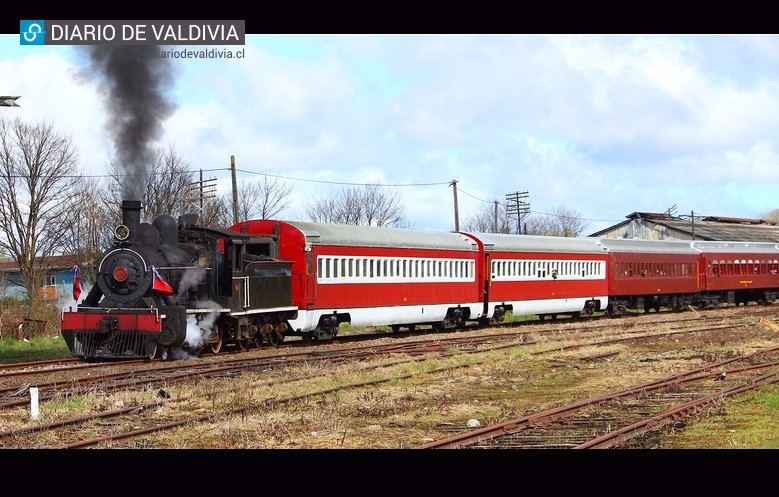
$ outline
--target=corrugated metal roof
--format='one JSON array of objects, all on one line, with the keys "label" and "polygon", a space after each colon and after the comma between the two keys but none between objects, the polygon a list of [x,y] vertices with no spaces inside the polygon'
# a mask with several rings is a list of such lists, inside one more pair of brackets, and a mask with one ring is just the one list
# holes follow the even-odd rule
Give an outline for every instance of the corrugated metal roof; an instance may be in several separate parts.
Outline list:
[{"label": "corrugated metal roof", "polygon": [[[728,241],[747,241],[770,242],[779,242],[779,227],[774,225],[739,224],[708,221],[696,221],[694,224],[694,230],[696,238],[702,238],[707,240]],[[681,231],[692,234],[693,227],[689,221],[675,220],[652,221],[654,222]]]},{"label": "corrugated metal roof", "polygon": [[702,219],[696,219],[693,224],[688,220],[676,218],[664,214],[635,212],[627,216],[628,220],[591,234],[590,237],[604,237],[634,223],[638,223],[637,226],[662,226],[678,232],[682,236],[687,235],[691,240],[694,228],[695,240],[771,242],[779,243],[779,226],[760,220],[742,218],[722,217],[709,217]]},{"label": "corrugated metal roof", "polygon": [[732,223],[746,224],[763,225],[763,224],[772,225],[776,223],[761,219],[747,218],[728,217],[720,216],[708,216],[700,220],[703,221],[710,221]]}]

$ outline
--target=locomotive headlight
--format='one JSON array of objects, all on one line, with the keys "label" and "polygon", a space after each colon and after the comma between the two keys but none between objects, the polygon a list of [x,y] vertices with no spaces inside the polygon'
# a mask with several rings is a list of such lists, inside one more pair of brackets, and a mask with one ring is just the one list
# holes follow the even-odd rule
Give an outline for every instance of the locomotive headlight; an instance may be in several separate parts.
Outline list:
[{"label": "locomotive headlight", "polygon": [[128,273],[127,268],[123,266],[117,266],[113,271],[113,277],[116,281],[121,282],[125,281],[127,279]]},{"label": "locomotive headlight", "polygon": [[123,224],[119,224],[115,229],[115,235],[116,239],[122,241],[127,239],[129,235],[129,228]]}]

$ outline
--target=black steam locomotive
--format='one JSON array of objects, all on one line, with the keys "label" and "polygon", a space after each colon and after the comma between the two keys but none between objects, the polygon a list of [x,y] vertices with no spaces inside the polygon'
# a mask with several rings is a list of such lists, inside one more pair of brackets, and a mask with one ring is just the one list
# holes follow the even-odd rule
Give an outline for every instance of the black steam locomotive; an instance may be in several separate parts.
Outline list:
[{"label": "black steam locomotive", "polygon": [[61,332],[71,352],[86,358],[151,358],[179,350],[197,353],[207,348],[216,353],[227,345],[245,349],[251,345],[278,344],[290,330],[288,320],[297,317],[297,309],[291,302],[291,262],[278,259],[278,234],[252,235],[230,230],[197,226],[197,214],[182,215],[177,221],[170,215],[160,215],[150,223],[140,223],[141,201],[125,200],[122,205],[122,224],[116,227],[114,243],[95,264],[95,282],[85,299],[74,308],[63,310]]}]

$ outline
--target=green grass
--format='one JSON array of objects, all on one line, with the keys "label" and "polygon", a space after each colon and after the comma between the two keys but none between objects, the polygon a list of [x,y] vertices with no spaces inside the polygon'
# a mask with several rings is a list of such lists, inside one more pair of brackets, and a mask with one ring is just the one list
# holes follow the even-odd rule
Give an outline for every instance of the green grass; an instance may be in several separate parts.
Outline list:
[{"label": "green grass", "polygon": [[81,395],[76,395],[65,398],[56,398],[46,402],[46,409],[49,410],[80,409],[85,409],[89,407],[87,400]]},{"label": "green grass", "polygon": [[539,320],[538,315],[516,315],[511,311],[507,311],[504,316],[504,322],[509,323],[516,322],[535,321]]},{"label": "green grass", "polygon": [[46,336],[37,336],[32,338],[29,342],[10,338],[5,338],[0,341],[0,363],[8,363],[23,362],[55,358],[64,357],[69,357],[70,353],[64,341],[59,334],[54,337]]},{"label": "green grass", "polygon": [[711,414],[698,422],[688,426],[664,440],[664,447],[685,448],[779,448],[779,385],[770,385],[755,392],[725,399],[722,410]]}]

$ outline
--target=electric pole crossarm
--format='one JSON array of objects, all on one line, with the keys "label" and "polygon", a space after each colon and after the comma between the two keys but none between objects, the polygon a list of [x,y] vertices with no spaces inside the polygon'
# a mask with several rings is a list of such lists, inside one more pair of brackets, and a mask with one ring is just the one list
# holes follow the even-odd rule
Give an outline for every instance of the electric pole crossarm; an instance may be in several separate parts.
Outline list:
[{"label": "electric pole crossarm", "polygon": [[517,215],[517,229],[516,233],[519,234],[522,232],[521,227],[521,220],[523,215],[530,213],[530,203],[523,200],[529,197],[527,190],[522,192],[506,193],[506,210],[507,216]]}]

